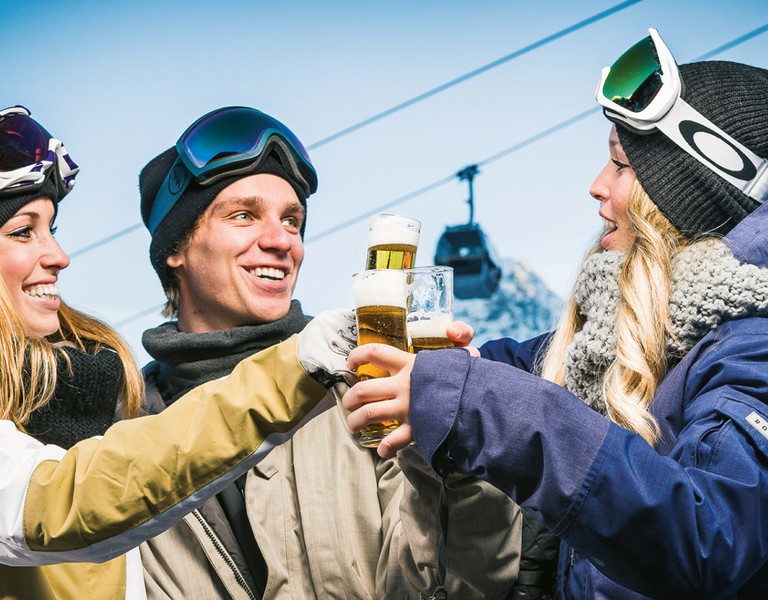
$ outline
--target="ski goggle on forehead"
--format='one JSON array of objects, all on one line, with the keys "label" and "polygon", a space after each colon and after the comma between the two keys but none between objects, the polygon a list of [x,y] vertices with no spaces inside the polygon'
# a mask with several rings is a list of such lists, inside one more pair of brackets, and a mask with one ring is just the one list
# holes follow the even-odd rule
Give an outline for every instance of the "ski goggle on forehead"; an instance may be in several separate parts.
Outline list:
[{"label": "ski goggle on forehead", "polygon": [[596,93],[596,98],[608,119],[637,133],[650,133],[657,129],[669,138],[677,145],[721,177],[731,183],[748,196],[760,203],[768,201],[768,160],[756,154],[711,122],[682,99],[682,82],[676,62],[656,30],[651,28],[648,36],[630,48],[610,67],[604,67]]},{"label": "ski goggle on forehead", "polygon": [[252,172],[269,154],[275,145],[280,147],[291,160],[289,165],[284,165],[304,186],[308,196],[317,190],[317,176],[307,151],[297,137],[284,125],[277,120],[255,109],[246,107],[225,107],[211,112],[198,119],[185,131],[176,143],[178,156],[157,193],[148,221],[148,229],[152,235],[194,178],[201,185],[205,186],[235,174]]},{"label": "ski goggle on forehead", "polygon": [[20,105],[0,110],[0,196],[31,192],[41,189],[48,176],[54,176],[59,194],[59,200],[70,191],[74,184],[79,168],[71,159],[61,141],[53,138],[47,130],[30,116],[30,111]]}]

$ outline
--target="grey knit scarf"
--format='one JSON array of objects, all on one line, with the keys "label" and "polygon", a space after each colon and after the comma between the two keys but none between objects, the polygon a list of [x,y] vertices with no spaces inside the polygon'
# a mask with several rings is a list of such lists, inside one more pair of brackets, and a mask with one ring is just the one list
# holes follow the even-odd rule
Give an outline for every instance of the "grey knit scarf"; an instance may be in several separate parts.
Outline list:
[{"label": "grey knit scarf", "polygon": [[155,360],[146,365],[143,370],[146,381],[156,386],[166,405],[170,404],[187,392],[198,385],[229,374],[240,361],[257,352],[279,343],[302,330],[310,319],[304,315],[299,301],[292,300],[288,315],[275,321],[259,325],[241,326],[228,330],[209,333],[187,333],[179,331],[174,321],[144,332],[142,342],[146,350]]},{"label": "grey knit scarf", "polygon": [[[705,335],[719,325],[731,320],[752,316],[768,316],[768,269],[762,269],[750,264],[740,264],[724,242],[710,240],[694,244],[678,254],[672,266],[669,306],[672,334],[667,336],[667,351],[668,365],[673,366]],[[608,367],[615,359],[617,342],[615,328],[619,299],[618,277],[626,257],[624,252],[609,251],[596,254],[588,258],[577,281],[575,298],[581,312],[586,319],[582,330],[576,333],[566,354],[565,365],[565,387],[598,412],[605,415],[606,409],[602,391],[603,377]]]}]

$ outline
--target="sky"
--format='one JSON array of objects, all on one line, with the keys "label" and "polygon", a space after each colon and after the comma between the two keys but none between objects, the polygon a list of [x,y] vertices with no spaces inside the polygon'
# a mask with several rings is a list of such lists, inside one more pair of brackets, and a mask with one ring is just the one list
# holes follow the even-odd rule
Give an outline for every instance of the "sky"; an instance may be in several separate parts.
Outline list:
[{"label": "sky", "polygon": [[319,191],[309,199],[305,259],[295,293],[308,314],[352,304],[351,275],[364,267],[369,214],[394,211],[423,221],[417,264],[432,264],[437,240],[445,227],[468,221],[467,185],[453,176],[467,164],[481,165],[474,184],[475,216],[499,255],[521,261],[562,298],[568,293],[584,252],[601,228],[597,202],[589,197],[588,188],[607,160],[609,124],[595,107],[594,92],[601,70],[655,26],[680,64],[703,57],[743,62],[768,68],[768,4],[763,0],[665,0],[524,2],[513,0],[284,1],[232,0],[226,2],[163,0],[36,2],[0,0],[0,105],[24,105],[67,149],[81,168],[76,187],[60,206],[57,238],[73,262],[59,277],[59,289],[66,302],[117,327],[142,364],[149,359],[141,344],[141,332],[160,323],[164,294],[148,259],[149,235],[140,225],[138,172],[151,158],[172,145],[192,121],[221,105],[248,105],[264,111],[284,122],[308,146],[319,177]]}]

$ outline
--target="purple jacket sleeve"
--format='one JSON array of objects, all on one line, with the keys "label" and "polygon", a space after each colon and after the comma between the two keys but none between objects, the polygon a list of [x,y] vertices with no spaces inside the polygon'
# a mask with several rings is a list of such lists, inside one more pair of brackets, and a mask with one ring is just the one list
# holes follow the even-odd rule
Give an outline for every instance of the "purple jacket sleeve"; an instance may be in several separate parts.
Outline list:
[{"label": "purple jacket sleeve", "polygon": [[481,357],[511,365],[532,373],[537,372],[536,359],[550,338],[551,334],[547,333],[523,342],[522,343],[510,338],[504,338],[490,341],[482,345],[479,349]]},{"label": "purple jacket sleeve", "polygon": [[609,427],[609,423],[561,387],[512,366],[470,357],[466,350],[457,349],[417,355],[411,378],[411,422],[417,444],[435,470],[442,475],[455,471],[474,474],[488,481],[520,503],[525,500],[535,515],[546,506],[548,527],[552,527],[577,509],[578,495]]}]

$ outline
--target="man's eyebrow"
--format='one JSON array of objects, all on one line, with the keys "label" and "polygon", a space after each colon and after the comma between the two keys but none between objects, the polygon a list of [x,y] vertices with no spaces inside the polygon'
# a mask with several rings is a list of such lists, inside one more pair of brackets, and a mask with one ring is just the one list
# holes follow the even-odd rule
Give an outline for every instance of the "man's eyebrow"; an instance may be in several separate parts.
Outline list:
[{"label": "man's eyebrow", "polygon": [[238,207],[253,207],[260,208],[265,204],[266,200],[260,196],[249,196],[247,197],[239,197],[227,199],[217,204],[214,209],[214,212],[226,211]]},{"label": "man's eyebrow", "polygon": [[285,210],[293,212],[300,212],[304,213],[306,211],[305,206],[301,203],[297,201],[298,202],[291,202],[290,204],[286,205]]}]

